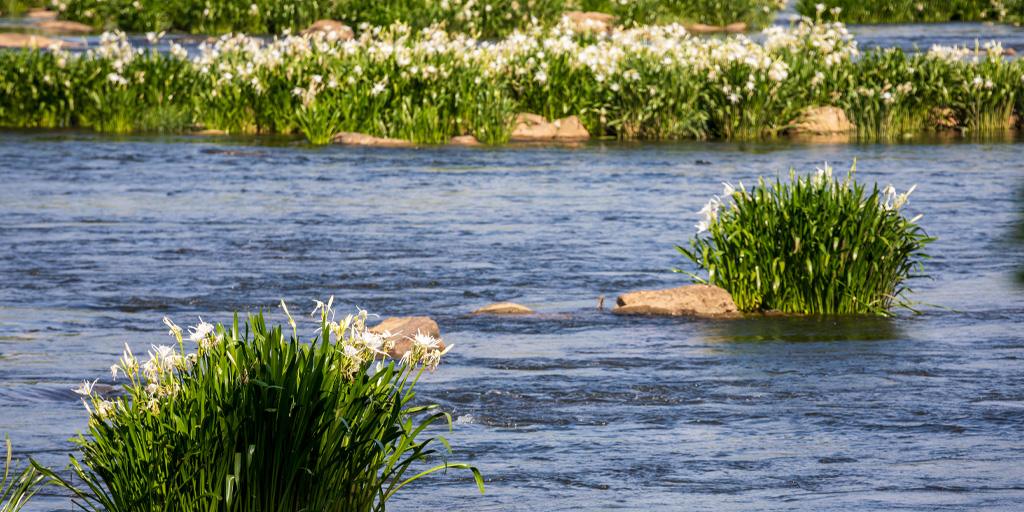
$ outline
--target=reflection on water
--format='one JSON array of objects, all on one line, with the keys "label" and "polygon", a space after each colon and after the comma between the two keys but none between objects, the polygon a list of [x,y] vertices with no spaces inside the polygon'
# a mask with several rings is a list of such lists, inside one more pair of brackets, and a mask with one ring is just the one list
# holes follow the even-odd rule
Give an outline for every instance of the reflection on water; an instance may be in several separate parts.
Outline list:
[{"label": "reflection on water", "polygon": [[[916,144],[826,144],[787,140],[761,142],[593,143],[578,146],[384,149],[303,146],[293,139],[102,136],[86,132],[6,132],[0,135],[0,426],[20,450],[49,465],[64,466],[74,431],[85,427],[84,408],[71,390],[86,377],[114,387],[107,370],[128,343],[137,354],[166,341],[165,314],[181,325],[264,309],[281,322],[276,305],[283,297],[299,311],[334,293],[340,312],[360,307],[385,316],[430,315],[455,347],[439,370],[425,375],[417,389],[421,401],[437,403],[455,419],[453,459],[478,465],[489,482],[483,497],[462,474],[435,475],[397,495],[394,509],[523,510],[761,510],[1014,509],[1021,501],[1024,344],[1018,326],[1024,307],[1021,289],[1012,284],[1021,252],[1004,244],[1019,216],[1020,146],[1017,139],[980,142],[968,139],[919,139]],[[763,174],[810,171],[827,161],[841,169],[857,157],[859,180],[916,189],[907,208],[939,240],[929,247],[928,274],[911,300],[954,308],[895,318],[750,317],[741,319],[623,318],[596,309],[597,297],[687,283],[668,269],[686,264],[672,247],[691,237],[699,208],[725,181],[750,183]],[[540,315],[510,318],[469,316],[478,307],[503,300],[522,302]],[[68,510],[68,499],[45,495],[32,510]],[[314,323],[306,317],[299,330],[311,334]]]}]

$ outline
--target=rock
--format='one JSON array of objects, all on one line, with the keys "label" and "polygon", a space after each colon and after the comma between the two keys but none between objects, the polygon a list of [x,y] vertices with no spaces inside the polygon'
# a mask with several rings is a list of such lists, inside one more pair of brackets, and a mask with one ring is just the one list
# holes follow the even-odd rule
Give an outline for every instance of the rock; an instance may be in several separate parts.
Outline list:
[{"label": "rock", "polygon": [[49,32],[64,34],[89,34],[95,31],[94,27],[80,23],[70,21],[58,20],[43,20],[34,25],[37,28]]},{"label": "rock", "polygon": [[505,315],[528,314],[534,313],[535,312],[526,307],[512,302],[502,302],[487,306],[472,312],[473,315],[482,314]]},{"label": "rock", "polygon": [[579,141],[589,139],[589,135],[577,116],[571,116],[559,120],[553,123],[538,115],[527,113],[521,113],[517,115],[515,127],[510,136],[510,141],[516,142],[559,141]]},{"label": "rock", "polygon": [[456,136],[451,138],[448,142],[449,145],[466,146],[480,146],[481,144],[479,140],[475,136],[471,135],[463,135],[461,136]]},{"label": "rock", "polygon": [[82,46],[78,43],[72,43],[39,35],[11,33],[0,33],[0,47],[5,48],[19,48],[23,47],[32,48],[45,48],[55,45],[61,47],[75,47]]},{"label": "rock", "polygon": [[616,306],[612,313],[622,315],[697,316],[705,317],[734,314],[738,313],[738,309],[728,292],[716,286],[697,284],[662,290],[648,290],[631,292],[618,296]]},{"label": "rock", "polygon": [[190,135],[207,136],[221,136],[228,135],[228,131],[213,129],[205,129],[201,130],[189,132]]},{"label": "rock", "polygon": [[849,121],[845,113],[842,109],[835,107],[817,107],[809,110],[805,113],[801,121],[788,130],[792,133],[807,133],[824,134],[845,133],[856,129],[856,126]]},{"label": "rock", "polygon": [[722,27],[713,26],[697,23],[699,24],[685,25],[684,28],[689,32],[695,34],[707,34],[724,32],[726,30]]},{"label": "rock", "polygon": [[613,30],[615,17],[614,15],[598,12],[569,11],[562,15],[569,20],[570,27],[576,32],[580,33],[587,32],[594,32],[607,34],[611,34]]},{"label": "rock", "polygon": [[747,24],[743,22],[739,22],[735,23],[729,24],[724,27],[724,31],[731,33],[741,33],[745,32],[747,28]]},{"label": "rock", "polygon": [[[391,333],[391,338],[395,343],[393,348],[388,353],[389,357],[400,358],[413,348],[413,339],[417,333],[426,334],[438,339],[442,338],[437,323],[430,317],[389,317],[376,326],[372,327],[367,331],[379,334],[386,332]],[[446,345],[441,341],[437,348],[443,351]]]},{"label": "rock", "polygon": [[582,124],[578,116],[569,116],[569,117],[559,120],[554,123],[558,128],[554,138],[557,140],[568,141],[580,141],[589,139],[589,133]]},{"label": "rock", "polygon": [[932,107],[929,111],[929,124],[937,128],[946,129],[951,129],[956,128],[959,124],[954,110],[950,108],[944,108]]},{"label": "rock", "polygon": [[334,136],[333,141],[336,144],[359,146],[399,147],[406,147],[414,145],[410,141],[399,139],[385,138],[381,138],[359,133],[341,132]]},{"label": "rock", "polygon": [[58,13],[55,11],[51,11],[45,8],[31,8],[27,10],[25,15],[27,18],[36,19],[55,19]]},{"label": "rock", "polygon": [[318,20],[312,24],[309,28],[301,31],[301,35],[306,35],[318,33],[324,33],[329,41],[339,40],[350,40],[354,38],[354,31],[349,27],[340,21],[328,20]]}]

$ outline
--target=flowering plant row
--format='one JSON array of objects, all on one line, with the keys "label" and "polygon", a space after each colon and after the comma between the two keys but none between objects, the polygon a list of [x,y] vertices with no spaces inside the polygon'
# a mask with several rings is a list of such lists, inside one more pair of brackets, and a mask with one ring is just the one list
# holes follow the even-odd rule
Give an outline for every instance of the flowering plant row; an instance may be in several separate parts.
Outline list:
[{"label": "flowering plant row", "polygon": [[843,108],[862,138],[888,138],[947,126],[982,133],[1014,126],[1024,95],[1024,61],[1004,59],[1001,44],[989,42],[980,56],[964,48],[935,47],[926,52],[908,54],[896,48],[861,52],[843,24],[804,20],[792,28],[767,28],[763,44],[741,36],[719,39],[693,38],[679,25],[644,27],[621,31],[609,37],[575,33],[566,23],[549,30],[536,27],[491,43],[433,28],[415,32],[405,25],[364,29],[357,40],[342,40],[336,33],[278,38],[269,41],[242,35],[224,37],[192,54],[172,41],[165,52],[131,46],[120,32],[105,34],[98,46],[77,54],[56,48],[0,53],[0,127],[53,127],[84,126],[110,132],[150,130],[184,131],[200,125],[233,133],[304,133],[313,143],[325,143],[340,130],[428,143],[442,143],[452,136],[470,134],[489,144],[507,141],[516,112],[536,113],[554,119],[577,114],[591,135],[632,139],[723,138],[744,139],[774,136],[796,125],[810,108],[828,106]]}]

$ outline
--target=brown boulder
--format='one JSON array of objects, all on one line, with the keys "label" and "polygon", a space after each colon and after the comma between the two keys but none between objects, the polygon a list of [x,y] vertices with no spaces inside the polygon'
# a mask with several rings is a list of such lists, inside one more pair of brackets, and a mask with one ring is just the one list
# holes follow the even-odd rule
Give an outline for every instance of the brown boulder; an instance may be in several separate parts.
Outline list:
[{"label": "brown boulder", "polygon": [[696,284],[671,289],[635,291],[620,295],[617,299],[615,308],[612,313],[622,315],[694,316],[706,317],[736,314],[738,309],[728,292],[716,286]]},{"label": "brown boulder", "polygon": [[724,27],[724,31],[731,33],[740,33],[745,32],[747,28],[747,24],[743,22],[739,22],[735,23],[729,24]]},{"label": "brown boulder", "polygon": [[205,130],[200,130],[189,132],[190,135],[207,136],[221,136],[228,135],[228,131],[213,129],[203,129]]},{"label": "brown boulder", "polygon": [[801,120],[789,130],[792,133],[809,133],[822,134],[845,133],[856,129],[855,125],[849,121],[845,113],[842,109],[835,107],[816,107],[805,112]]},{"label": "brown boulder", "polygon": [[448,143],[449,145],[466,146],[478,146],[482,144],[475,136],[471,135],[463,135],[461,136],[456,136],[449,139]]},{"label": "brown boulder", "polygon": [[78,43],[72,43],[39,35],[30,34],[8,33],[0,33],[0,48],[19,48],[23,47],[32,48],[45,48],[54,45],[65,47],[73,47],[82,46]]},{"label": "brown boulder", "polygon": [[340,21],[328,20],[318,20],[312,24],[309,28],[301,31],[302,36],[317,33],[321,33],[326,34],[331,40],[331,33],[335,34],[336,39],[349,40],[354,38],[354,31],[349,27]]},{"label": "brown boulder", "polygon": [[570,116],[550,123],[541,115],[526,113],[519,113],[516,118],[515,127],[512,132],[509,140],[513,142],[527,142],[550,141],[556,140],[561,141],[579,141],[589,139],[589,134],[577,116]]},{"label": "brown boulder", "polygon": [[55,19],[57,15],[57,11],[51,11],[45,8],[31,8],[27,10],[25,15],[27,18],[36,19]]},{"label": "brown boulder", "polygon": [[502,302],[487,306],[472,312],[473,315],[482,314],[506,315],[525,314],[530,314],[535,313],[527,307],[511,302]]},{"label": "brown boulder", "polygon": [[614,27],[615,16],[610,14],[595,12],[570,11],[565,12],[563,16],[569,20],[570,27],[576,32],[594,32],[607,34],[611,34]]},{"label": "brown boulder", "polygon": [[588,140],[590,136],[588,131],[583,125],[578,116],[569,116],[569,117],[559,120],[554,123],[558,128],[554,138],[558,140],[569,141],[575,141]]},{"label": "brown boulder", "polygon": [[70,21],[58,20],[43,20],[34,25],[35,28],[48,32],[63,34],[89,34],[95,31],[94,27],[80,23]]},{"label": "brown boulder", "polygon": [[400,139],[382,138],[372,136],[360,133],[351,132],[340,132],[334,136],[333,141],[336,144],[359,146],[399,147],[405,147],[414,145],[409,141]]},{"label": "brown boulder", "polygon": [[724,27],[713,26],[697,23],[699,24],[685,25],[684,28],[689,32],[695,34],[704,34],[719,33],[725,31]]},{"label": "brown boulder", "polygon": [[[412,350],[416,334],[422,333],[440,340],[441,336],[437,323],[429,317],[390,317],[367,331],[374,333],[381,334],[388,331],[391,335],[390,340],[394,340],[394,346],[388,353],[389,357],[400,358],[407,352]],[[445,345],[442,340],[438,346],[439,350],[444,351]]]}]

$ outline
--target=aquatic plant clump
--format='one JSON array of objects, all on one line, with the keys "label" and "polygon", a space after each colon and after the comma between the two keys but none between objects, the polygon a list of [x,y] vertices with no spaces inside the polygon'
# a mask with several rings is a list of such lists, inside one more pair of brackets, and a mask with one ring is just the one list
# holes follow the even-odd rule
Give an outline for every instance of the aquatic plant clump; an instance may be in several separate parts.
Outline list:
[{"label": "aquatic plant clump", "polygon": [[932,240],[917,223],[921,215],[907,221],[901,212],[915,186],[901,195],[890,185],[881,190],[876,186],[869,192],[854,180],[854,167],[843,180],[833,178],[831,167],[827,166],[815,173],[800,178],[791,171],[791,182],[761,180],[748,191],[725,184],[724,197],[713,197],[700,212],[703,217],[697,226],[698,236],[691,240],[689,248],[675,248],[709,274],[706,280],[690,273],[697,281],[716,285],[728,291],[742,311],[771,310],[803,314],[889,314],[894,305],[904,305],[908,279],[924,277],[922,259],[929,258],[922,250]]},{"label": "aquatic plant clump", "polygon": [[969,21],[1001,21],[1008,16],[1007,9],[1013,9],[1024,4],[1021,0],[798,0],[797,10],[801,15],[812,17],[825,15],[830,19],[847,23],[905,23],[928,22]]},{"label": "aquatic plant clump", "polygon": [[[548,31],[537,27],[496,42],[484,42],[435,27],[416,32],[406,25],[367,29],[357,40],[340,40],[337,34],[292,36],[270,41],[246,36],[225,36],[192,54],[173,41],[167,53],[132,47],[121,32],[104,34],[99,45],[79,54],[57,48],[0,53],[0,127],[88,127],[107,132],[179,130],[186,126],[240,133],[302,133],[315,144],[328,144],[337,132],[356,132],[423,143],[443,143],[453,136],[472,135],[484,143],[506,143],[518,112],[536,113],[552,120],[576,115],[591,135],[631,139],[727,138],[746,139],[775,136],[795,126],[811,108],[826,106],[842,108],[855,125],[858,138],[885,139],[937,128],[988,132],[1010,128],[1024,93],[1024,61],[1004,58],[999,43],[986,44],[986,56],[969,56],[966,49],[935,47],[925,53],[907,54],[899,50],[873,50],[863,54],[842,24],[801,22],[793,28],[770,27],[762,45],[742,36],[711,40],[692,37],[679,25],[634,28],[606,36],[576,32],[566,23]],[[150,40],[159,41],[162,34],[151,33]]]},{"label": "aquatic plant clump", "polygon": [[[261,313],[251,317],[240,327],[237,314],[231,327],[200,322],[186,333],[165,317],[176,346],[154,346],[147,360],[137,360],[129,348],[110,372],[125,388],[124,398],[104,399],[87,380],[79,389],[90,415],[89,431],[76,440],[83,460],[72,459],[72,471],[89,488],[80,490],[64,481],[92,510],[111,512],[174,510],[187,511],[320,510],[383,511],[387,500],[401,487],[431,472],[453,468],[470,469],[482,493],[484,487],[479,472],[471,466],[447,462],[445,452],[431,448],[431,442],[449,446],[443,438],[420,439],[424,430],[440,419],[452,423],[449,415],[432,411],[436,406],[412,406],[413,388],[423,371],[437,366],[443,353],[437,339],[417,333],[413,348],[399,361],[376,361],[390,349],[390,333],[375,334],[365,330],[365,311],[335,322],[331,303],[318,303],[314,313],[320,315],[322,329],[310,345],[284,334],[282,327],[268,327]],[[441,459],[446,463],[412,474],[414,465],[428,459]],[[196,347],[193,353],[185,352],[186,341]]]}]

